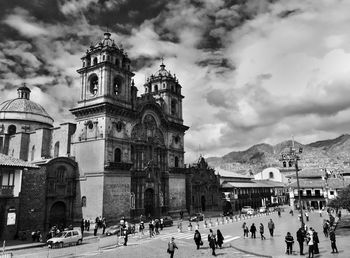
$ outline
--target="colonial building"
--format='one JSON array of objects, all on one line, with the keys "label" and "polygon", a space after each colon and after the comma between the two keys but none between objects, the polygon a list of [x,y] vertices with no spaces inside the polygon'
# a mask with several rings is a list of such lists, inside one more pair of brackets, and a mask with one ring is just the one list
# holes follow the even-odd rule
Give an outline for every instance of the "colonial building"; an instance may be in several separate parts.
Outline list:
[{"label": "colonial building", "polygon": [[25,86],[18,88],[18,98],[6,101],[0,104],[0,152],[7,155],[30,162],[38,166],[38,170],[30,170],[22,177],[21,206],[23,218],[19,218],[20,230],[46,229],[51,225],[76,223],[82,218],[93,219],[98,216],[105,217],[109,222],[118,221],[121,216],[130,217],[142,214],[156,216],[186,209],[186,171],[184,164],[184,135],[188,127],[183,124],[182,107],[182,88],[177,78],[165,69],[164,63],[160,64],[160,69],[148,78],[144,85],[145,93],[137,97],[137,89],[132,79],[131,62],[125,51],[114,43],[110,33],[105,33],[102,40],[88,49],[82,58],[82,66],[78,71],[81,85],[80,98],[77,104],[71,111],[76,118],[76,123],[64,123],[57,127],[53,127],[53,119],[40,105],[30,100],[30,89]]},{"label": "colonial building", "polygon": [[215,174],[215,170],[209,167],[207,162],[205,160],[201,155],[197,163],[190,166],[187,171],[188,176],[186,193],[187,195],[187,209],[190,213],[195,212],[201,212],[211,210],[221,210],[222,200],[220,191],[220,186],[219,177]]},{"label": "colonial building", "polygon": [[224,213],[235,212],[239,212],[243,206],[250,206],[253,208],[257,208],[263,206],[268,206],[276,204],[283,204],[286,198],[285,187],[284,183],[268,180],[257,180],[253,179],[253,176],[249,176],[228,171],[218,168],[216,171],[220,178],[220,184],[223,200],[223,209]]}]

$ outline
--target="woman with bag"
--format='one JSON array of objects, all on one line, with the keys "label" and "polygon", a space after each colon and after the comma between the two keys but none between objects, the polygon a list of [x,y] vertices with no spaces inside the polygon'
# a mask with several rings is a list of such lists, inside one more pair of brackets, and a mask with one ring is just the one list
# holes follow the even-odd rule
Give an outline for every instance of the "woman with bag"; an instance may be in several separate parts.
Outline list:
[{"label": "woman with bag", "polygon": [[202,244],[203,246],[203,243],[201,239],[201,235],[199,231],[197,230],[195,230],[194,239],[195,242],[197,247],[197,251],[199,249]]},{"label": "woman with bag", "polygon": [[220,230],[218,228],[217,230],[217,244],[221,249],[222,247],[222,246],[224,238]]},{"label": "woman with bag", "polygon": [[174,256],[175,249],[179,249],[178,248],[175,242],[174,243],[175,238],[173,236],[168,244],[168,248],[167,251],[170,255],[170,258],[173,258]]},{"label": "woman with bag", "polygon": [[212,229],[210,229],[210,232],[208,236],[209,247],[212,249],[212,255],[215,256],[216,256],[215,250],[216,244],[216,237],[213,233]]}]

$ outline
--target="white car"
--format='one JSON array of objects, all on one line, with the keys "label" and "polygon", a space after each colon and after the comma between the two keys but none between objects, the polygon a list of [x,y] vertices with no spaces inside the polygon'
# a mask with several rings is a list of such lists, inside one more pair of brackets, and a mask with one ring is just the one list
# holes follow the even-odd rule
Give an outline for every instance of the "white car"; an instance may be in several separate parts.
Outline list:
[{"label": "white car", "polygon": [[49,248],[56,247],[63,247],[66,245],[78,245],[82,243],[82,235],[80,231],[81,230],[67,230],[69,231],[64,231],[60,233],[56,236],[47,240],[47,244]]},{"label": "white car", "polygon": [[243,206],[241,210],[241,213],[247,213],[248,209],[249,210],[253,208],[250,206]]},{"label": "white car", "polygon": [[247,211],[247,215],[254,215],[255,214],[255,210],[251,208],[252,209],[248,209]]},{"label": "white car", "polygon": [[259,213],[263,213],[267,212],[266,206],[265,208],[264,206],[259,208]]}]

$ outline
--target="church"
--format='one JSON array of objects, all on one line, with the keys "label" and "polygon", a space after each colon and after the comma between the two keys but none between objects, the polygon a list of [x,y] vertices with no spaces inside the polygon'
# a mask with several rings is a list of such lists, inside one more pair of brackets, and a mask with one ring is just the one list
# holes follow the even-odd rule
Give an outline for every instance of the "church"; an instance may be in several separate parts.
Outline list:
[{"label": "church", "polygon": [[[123,216],[128,218],[142,215],[149,216],[159,216],[178,212],[186,209],[186,178],[187,174],[184,162],[184,136],[189,127],[184,125],[182,110],[183,95],[181,86],[176,76],[170,73],[162,61],[159,69],[144,82],[144,94],[139,96],[133,80],[131,61],[124,50],[112,41],[110,32],[106,32],[101,41],[89,47],[82,57],[82,65],[77,71],[80,75],[80,94],[78,103],[70,110],[76,119],[74,123],[66,122],[54,128],[54,121],[44,108],[30,99],[30,89],[25,85],[18,88],[18,98],[4,101],[0,106],[0,153],[29,162],[37,167],[23,170],[21,176],[21,194],[15,198],[19,198],[19,205],[17,217],[17,228],[22,231],[34,226],[45,230],[52,225],[77,223],[82,218],[94,220],[98,216],[105,217],[108,222],[116,222]],[[1,210],[5,213],[8,208],[5,201]]]}]

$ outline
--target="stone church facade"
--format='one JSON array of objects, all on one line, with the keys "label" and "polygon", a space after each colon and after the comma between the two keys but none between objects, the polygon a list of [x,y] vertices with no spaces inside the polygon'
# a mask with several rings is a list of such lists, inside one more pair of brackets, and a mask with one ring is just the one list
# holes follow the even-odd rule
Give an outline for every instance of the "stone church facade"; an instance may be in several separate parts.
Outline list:
[{"label": "stone church facade", "polygon": [[188,127],[183,124],[181,86],[176,77],[166,70],[163,62],[158,71],[147,79],[144,85],[145,93],[140,96],[132,78],[131,61],[123,49],[117,46],[111,38],[111,34],[107,32],[102,40],[88,49],[82,58],[82,67],[77,71],[80,75],[81,89],[79,102],[70,110],[75,117],[75,123],[64,123],[57,127],[53,127],[53,120],[40,105],[30,100],[30,89],[25,86],[18,88],[18,98],[0,103],[0,152],[36,164],[40,169],[33,170],[29,169],[23,172],[20,200],[22,209],[18,218],[19,228],[24,230],[30,227],[45,229],[54,224],[68,224],[77,223],[81,218],[92,219],[98,216],[105,217],[109,222],[118,221],[122,216],[129,217],[144,215],[158,216],[186,209],[186,171],[184,163],[184,136]]}]

